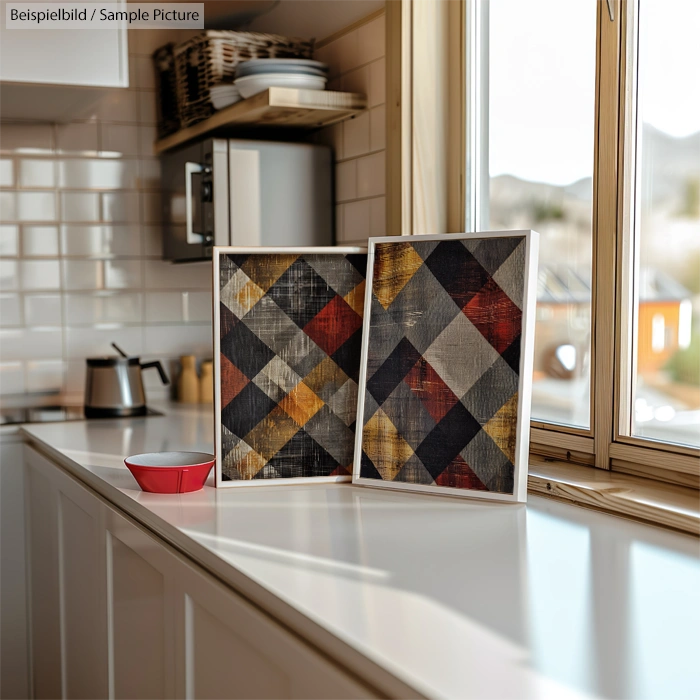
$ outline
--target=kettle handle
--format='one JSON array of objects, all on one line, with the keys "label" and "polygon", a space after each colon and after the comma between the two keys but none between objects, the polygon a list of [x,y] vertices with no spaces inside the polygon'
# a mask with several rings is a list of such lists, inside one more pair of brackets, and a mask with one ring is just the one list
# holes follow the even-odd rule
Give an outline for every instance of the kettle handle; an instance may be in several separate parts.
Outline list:
[{"label": "kettle handle", "polygon": [[170,383],[168,378],[162,366],[160,361],[149,362],[140,364],[141,369],[155,368],[158,370],[161,380],[164,385],[168,385]]}]

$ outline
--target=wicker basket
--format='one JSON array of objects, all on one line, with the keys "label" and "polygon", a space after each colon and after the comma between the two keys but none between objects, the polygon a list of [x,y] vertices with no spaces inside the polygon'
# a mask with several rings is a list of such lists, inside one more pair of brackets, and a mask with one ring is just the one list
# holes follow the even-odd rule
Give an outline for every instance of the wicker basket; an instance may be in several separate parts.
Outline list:
[{"label": "wicker basket", "polygon": [[155,51],[152,56],[156,78],[157,102],[158,136],[161,138],[179,130],[180,122],[177,98],[177,84],[174,53],[175,43],[170,43]]},{"label": "wicker basket", "polygon": [[313,42],[301,39],[290,38],[277,35],[249,32],[208,30],[177,46],[174,51],[177,86],[178,113],[182,127],[186,127],[205,119],[215,111],[210,98],[209,89],[217,84],[233,82],[236,67],[239,62],[255,58],[312,58]]}]

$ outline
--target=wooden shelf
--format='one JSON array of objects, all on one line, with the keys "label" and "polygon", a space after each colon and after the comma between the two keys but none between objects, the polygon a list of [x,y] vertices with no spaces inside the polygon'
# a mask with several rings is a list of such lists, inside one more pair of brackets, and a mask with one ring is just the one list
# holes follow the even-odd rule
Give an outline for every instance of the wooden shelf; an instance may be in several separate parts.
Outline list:
[{"label": "wooden shelf", "polygon": [[265,91],[217,112],[206,120],[156,141],[154,148],[156,155],[218,130],[236,126],[281,127],[307,129],[314,129],[336,123],[352,117],[366,109],[367,104],[366,97],[362,94],[342,92],[272,87]]}]

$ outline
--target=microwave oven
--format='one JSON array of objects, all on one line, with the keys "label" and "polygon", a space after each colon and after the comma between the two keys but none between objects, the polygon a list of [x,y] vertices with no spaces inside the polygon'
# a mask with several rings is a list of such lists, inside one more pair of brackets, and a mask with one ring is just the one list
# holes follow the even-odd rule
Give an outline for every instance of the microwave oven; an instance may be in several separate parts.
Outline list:
[{"label": "microwave oven", "polygon": [[324,246],[333,244],[332,156],[330,148],[322,145],[237,139],[211,138],[161,155],[164,229],[163,236],[163,257],[174,262],[198,261],[212,258],[212,246]]}]

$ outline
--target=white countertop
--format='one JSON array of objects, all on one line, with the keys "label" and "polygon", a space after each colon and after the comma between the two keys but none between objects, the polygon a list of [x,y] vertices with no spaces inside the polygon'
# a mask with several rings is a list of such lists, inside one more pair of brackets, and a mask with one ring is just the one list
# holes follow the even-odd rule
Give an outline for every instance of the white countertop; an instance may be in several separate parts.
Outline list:
[{"label": "white countertop", "polygon": [[[167,417],[34,425],[23,427],[24,436],[88,484],[344,665],[391,691],[390,675],[425,696],[459,698],[596,697],[670,699],[700,697],[700,547],[698,539],[533,496],[527,505],[493,504],[343,485],[269,486],[217,490],[209,486],[197,493],[170,496],[142,493],[121,460],[132,453],[177,449],[212,451],[213,420],[210,409],[166,406]],[[377,666],[388,672],[383,682],[376,674]]]}]

